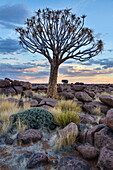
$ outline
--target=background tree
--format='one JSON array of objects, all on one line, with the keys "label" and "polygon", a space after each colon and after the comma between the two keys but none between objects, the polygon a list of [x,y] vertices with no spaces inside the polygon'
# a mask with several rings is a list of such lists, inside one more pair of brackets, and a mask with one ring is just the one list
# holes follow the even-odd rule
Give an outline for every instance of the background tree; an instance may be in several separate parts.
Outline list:
[{"label": "background tree", "polygon": [[60,65],[64,62],[69,59],[73,59],[78,60],[82,62],[88,60],[101,52],[103,48],[103,44],[101,40],[94,41],[94,38],[92,30],[88,28],[84,27],[84,21],[86,16],[84,15],[80,17],[78,17],[74,14],[72,14],[70,9],[58,10],[52,10],[48,8],[41,10],[39,9],[36,13],[36,15],[26,21],[26,28],[17,28],[16,30],[20,35],[20,43],[23,47],[24,48],[33,53],[37,52],[45,56],[48,60],[50,64],[50,73],[48,89],[47,94],[48,97],[56,98],[57,94],[57,83],[58,69]]}]

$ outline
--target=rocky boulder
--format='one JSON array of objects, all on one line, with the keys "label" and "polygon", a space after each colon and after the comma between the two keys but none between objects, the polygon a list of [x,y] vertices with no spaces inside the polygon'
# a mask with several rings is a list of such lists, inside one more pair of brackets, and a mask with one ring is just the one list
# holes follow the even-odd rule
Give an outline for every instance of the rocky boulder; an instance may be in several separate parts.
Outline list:
[{"label": "rocky boulder", "polygon": [[80,157],[73,155],[69,155],[71,156],[66,156],[61,158],[58,166],[58,170],[91,170],[91,168],[87,161],[83,160],[85,159],[79,158]]},{"label": "rocky boulder", "polygon": [[97,157],[99,153],[98,154],[98,149],[96,147],[89,145],[85,144],[84,146],[83,144],[76,147],[76,148],[79,153],[84,157],[82,158],[89,159],[93,159]]},{"label": "rocky boulder", "polygon": [[78,135],[78,128],[76,124],[72,122],[70,123],[65,127],[63,129],[59,130],[59,137],[60,135],[66,137],[67,133],[68,132],[71,136],[71,132],[73,134],[74,132],[75,135],[73,136],[77,137]]},{"label": "rocky boulder", "polygon": [[112,130],[113,130],[113,109],[111,109],[107,112],[106,119],[106,123],[108,127]]},{"label": "rocky boulder", "polygon": [[80,122],[83,123],[88,124],[86,123],[95,124],[96,126],[97,122],[96,121],[91,115],[82,113],[78,116],[80,117]]},{"label": "rocky boulder", "polygon": [[93,99],[85,92],[76,92],[75,95],[76,98],[81,101],[86,102],[91,102]]},{"label": "rocky boulder", "polygon": [[100,124],[98,125],[97,125],[94,127],[88,130],[86,136],[86,142],[92,145],[94,145],[95,140],[94,136],[95,138],[95,133],[101,132],[99,131],[104,128],[106,125],[104,124]]},{"label": "rocky boulder", "polygon": [[47,105],[53,107],[55,107],[58,103],[59,102],[55,99],[50,98],[46,98],[44,97],[40,103],[40,105]]},{"label": "rocky boulder", "polygon": [[10,85],[10,81],[8,80],[6,80],[0,79],[0,88],[9,87]]},{"label": "rocky boulder", "polygon": [[97,101],[91,101],[93,102],[86,103],[83,105],[83,109],[89,113],[94,114],[105,113],[106,115],[107,111],[111,108],[110,107],[106,105],[101,102]]},{"label": "rocky boulder", "polygon": [[[29,169],[36,168],[36,166],[40,167],[38,166],[48,164],[48,157],[42,153],[36,153],[32,155],[29,160],[27,164],[27,168]],[[39,169],[40,169],[40,168],[39,167]]]},{"label": "rocky boulder", "polygon": [[16,92],[14,88],[12,87],[6,87],[4,88],[0,88],[0,94],[4,94],[8,96],[9,95],[13,95],[11,96],[16,95]]},{"label": "rocky boulder", "polygon": [[38,101],[36,100],[32,100],[34,99],[30,100],[30,106],[33,107],[37,107],[38,103]]},{"label": "rocky boulder", "polygon": [[23,87],[21,86],[13,86],[13,87],[15,90],[17,94],[21,94],[23,91]]},{"label": "rocky boulder", "polygon": [[113,145],[112,147],[108,145],[106,146],[105,146],[101,149],[99,157],[97,164],[97,166],[99,169],[106,170],[113,170]]},{"label": "rocky boulder", "polygon": [[74,94],[71,92],[64,91],[59,93],[58,94],[60,98],[63,98],[67,100],[72,99],[74,99]]},{"label": "rocky boulder", "polygon": [[105,95],[101,95],[99,98],[101,102],[102,102],[107,105],[111,107],[113,107],[113,97]]},{"label": "rocky boulder", "polygon": [[33,94],[32,90],[24,90],[23,93],[24,96],[27,97],[32,97],[33,95]]},{"label": "rocky boulder", "polygon": [[85,86],[83,85],[73,85],[72,90],[76,91],[80,91],[84,90]]},{"label": "rocky boulder", "polygon": [[31,129],[21,132],[17,135],[17,139],[19,143],[24,144],[28,144],[32,142],[35,142],[41,139],[42,138],[42,134],[41,134],[40,130]]},{"label": "rocky boulder", "polygon": [[94,145],[99,148],[101,148],[107,145],[108,144],[113,144],[113,132],[110,128],[106,127],[104,127],[104,128],[94,134]]},{"label": "rocky boulder", "polygon": [[17,80],[13,80],[15,81],[12,81],[11,85],[14,86],[22,86],[22,83],[24,82]]},{"label": "rocky boulder", "polygon": [[22,85],[24,90],[31,90],[32,88],[32,84],[28,82],[24,82]]}]

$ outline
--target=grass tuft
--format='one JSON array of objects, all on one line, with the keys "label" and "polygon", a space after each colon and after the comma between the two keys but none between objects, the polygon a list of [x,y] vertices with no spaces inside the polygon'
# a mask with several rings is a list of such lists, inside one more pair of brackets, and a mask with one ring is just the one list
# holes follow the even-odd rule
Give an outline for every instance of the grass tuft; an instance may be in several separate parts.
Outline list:
[{"label": "grass tuft", "polygon": [[2,121],[1,133],[6,133],[10,125],[9,117],[13,114],[15,114],[19,112],[27,109],[30,108],[30,104],[29,103],[25,103],[24,106],[24,108],[22,108],[18,107],[18,104],[16,103],[10,102],[6,100],[1,99],[3,100],[1,100],[0,111],[0,117]]},{"label": "grass tuft", "polygon": [[77,139],[78,133],[78,129],[76,125],[74,126],[72,126],[70,125],[74,123],[71,123],[63,129],[59,131],[57,137],[56,136],[55,146],[55,150],[59,151],[60,150],[64,149],[68,147],[70,147],[74,145]]},{"label": "grass tuft", "polygon": [[74,101],[68,101],[62,100],[60,101],[59,101],[57,106],[51,109],[50,108],[50,112],[54,115],[55,121],[56,124],[62,127],[64,127],[70,123],[72,122],[78,124],[79,122],[79,114],[81,111],[80,105],[79,107],[76,103],[72,102]]}]

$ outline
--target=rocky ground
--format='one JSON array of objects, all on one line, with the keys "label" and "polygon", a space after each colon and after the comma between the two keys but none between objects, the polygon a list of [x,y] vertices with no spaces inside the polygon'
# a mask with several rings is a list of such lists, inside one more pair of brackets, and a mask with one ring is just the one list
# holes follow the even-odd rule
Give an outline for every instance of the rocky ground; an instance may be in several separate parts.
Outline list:
[{"label": "rocky ground", "polygon": [[[113,106],[113,84],[91,85],[86,85],[82,83],[76,83],[74,84],[62,84],[58,85],[58,97],[67,100],[71,100],[81,106],[83,110],[80,115],[81,121],[79,125],[72,123],[68,125],[63,129],[58,127],[53,130],[49,130],[45,128],[36,130],[37,129],[30,129],[20,133],[11,132],[6,134],[5,136],[1,135],[0,140],[0,170],[25,170],[29,169],[44,170],[83,170],[113,170]],[[20,102],[19,100],[14,98],[13,95],[21,94],[25,97],[30,99],[29,100],[31,107],[42,107],[47,109],[50,107],[56,106],[58,101],[54,99],[44,97],[38,94],[47,93],[47,85],[33,85],[28,82],[16,81],[18,80],[3,79],[5,80],[0,80],[0,93],[8,96],[12,94],[12,97],[8,97],[7,101],[16,102]],[[77,140],[72,147],[68,147],[60,151],[57,151],[54,146],[55,146],[55,139],[58,134],[58,132],[65,135],[65,128],[69,128],[67,127],[76,128],[75,133],[79,135],[77,135]]]}]

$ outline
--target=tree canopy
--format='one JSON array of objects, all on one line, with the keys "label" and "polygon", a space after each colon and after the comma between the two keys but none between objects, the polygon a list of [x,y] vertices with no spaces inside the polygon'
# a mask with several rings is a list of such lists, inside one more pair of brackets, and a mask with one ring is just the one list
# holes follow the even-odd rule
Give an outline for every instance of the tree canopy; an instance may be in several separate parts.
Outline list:
[{"label": "tree canopy", "polygon": [[[77,17],[76,14],[71,13],[71,9],[57,10],[52,10],[48,8],[41,10],[40,9],[37,11],[35,16],[33,16],[25,22],[26,26],[25,28],[17,28],[16,30],[20,35],[20,44],[26,49],[32,53],[36,52],[41,54],[45,56],[48,60],[51,66],[49,83],[48,92],[48,96],[53,97],[56,95],[56,87],[58,71],[59,65],[69,59],[73,59],[81,61],[81,62],[86,61],[95,56],[99,54],[103,49],[103,44],[102,40],[96,40],[95,42],[95,38],[92,30],[86,27],[84,27],[85,15],[81,16],[82,17]],[[53,75],[52,73],[53,69],[55,73]]]}]

